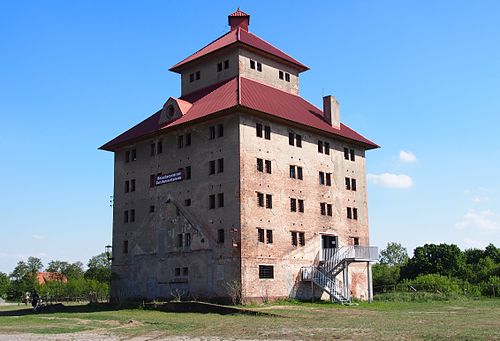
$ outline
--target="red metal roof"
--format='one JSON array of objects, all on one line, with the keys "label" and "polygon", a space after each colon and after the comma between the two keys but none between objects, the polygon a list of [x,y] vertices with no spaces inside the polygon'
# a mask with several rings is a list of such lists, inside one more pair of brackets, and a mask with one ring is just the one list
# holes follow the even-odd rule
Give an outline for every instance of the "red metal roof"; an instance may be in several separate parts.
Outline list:
[{"label": "red metal roof", "polygon": [[249,46],[272,55],[293,64],[298,67],[301,72],[309,69],[309,68],[287,54],[255,35],[239,27],[238,27],[215,40],[196,52],[170,68],[170,70],[176,72],[180,71],[181,67],[197,59],[228,46],[229,46],[238,42]]},{"label": "red metal roof", "polygon": [[100,148],[111,151],[125,144],[165,129],[196,121],[202,118],[221,111],[239,106],[254,110],[305,126],[314,128],[324,132],[362,143],[368,149],[377,148],[378,146],[342,123],[339,130],[324,121],[322,111],[299,96],[280,90],[258,82],[241,77],[239,81],[236,77],[184,96],[181,100],[192,103],[192,107],[181,117],[174,121],[163,124],[159,123],[161,110],[104,145]]},{"label": "red metal roof", "polygon": [[240,10],[239,6],[238,9],[233,13],[228,16],[231,17],[248,17],[251,16],[246,13]]}]

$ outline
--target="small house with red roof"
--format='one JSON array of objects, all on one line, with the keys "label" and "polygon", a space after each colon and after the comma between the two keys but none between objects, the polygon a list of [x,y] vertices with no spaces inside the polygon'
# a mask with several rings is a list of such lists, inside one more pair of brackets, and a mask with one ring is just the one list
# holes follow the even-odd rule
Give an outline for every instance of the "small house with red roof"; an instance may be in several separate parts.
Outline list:
[{"label": "small house with red roof", "polygon": [[36,276],[36,280],[37,284],[41,285],[46,283],[49,282],[56,282],[67,283],[68,280],[66,276],[63,274],[55,272],[38,272]]},{"label": "small house with red roof", "polygon": [[114,189],[111,299],[117,301],[166,298],[178,296],[223,300],[237,297],[245,301],[291,297],[298,298],[324,297],[340,303],[349,302],[352,296],[371,301],[371,263],[377,259],[377,248],[369,245],[366,181],[365,152],[379,146],[340,121],[340,105],[334,96],[323,96],[323,108],[318,108],[299,95],[299,75],[310,68],[249,31],[250,16],[239,9],[228,16],[230,31],[169,68],[181,77],[181,93],[179,97],[170,96],[158,111],[99,148],[114,153]]}]

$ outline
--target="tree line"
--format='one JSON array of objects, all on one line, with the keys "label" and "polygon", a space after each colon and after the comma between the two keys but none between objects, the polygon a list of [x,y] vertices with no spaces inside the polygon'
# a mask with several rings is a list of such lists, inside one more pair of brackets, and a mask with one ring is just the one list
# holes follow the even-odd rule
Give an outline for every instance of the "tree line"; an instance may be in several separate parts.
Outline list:
[{"label": "tree line", "polygon": [[425,244],[414,249],[413,256],[409,257],[406,250],[400,243],[388,243],[386,248],[380,252],[379,263],[373,266],[373,281],[374,291],[379,293],[390,290],[401,291],[414,290],[431,291],[435,292],[459,294],[471,296],[500,296],[500,249],[490,243],[484,250],[475,248],[462,251],[456,244]]},{"label": "tree line", "polygon": [[[86,271],[82,262],[77,262],[71,263],[64,261],[54,260],[49,262],[45,269],[41,259],[34,257],[30,257],[25,261],[19,261],[16,266],[10,274],[0,273],[0,297],[12,301],[20,301],[25,299],[27,292],[31,293],[36,290],[42,299],[49,300],[76,299],[75,298],[93,301],[106,299],[109,295],[109,284],[111,277],[111,265],[105,252],[89,259]],[[67,282],[59,281],[49,281],[39,285],[36,274],[43,271],[61,274],[67,278]]]}]

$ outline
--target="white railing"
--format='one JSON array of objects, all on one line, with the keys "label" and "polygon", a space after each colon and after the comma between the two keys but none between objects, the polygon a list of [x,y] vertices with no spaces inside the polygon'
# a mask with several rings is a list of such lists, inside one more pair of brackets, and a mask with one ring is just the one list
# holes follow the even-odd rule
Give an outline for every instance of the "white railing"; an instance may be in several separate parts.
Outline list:
[{"label": "white railing", "polygon": [[339,248],[328,248],[322,250],[322,260],[325,261],[340,260],[348,258],[349,259],[357,260],[378,261],[378,247],[370,246],[344,246]]},{"label": "white railing", "polygon": [[343,296],[344,288],[334,277],[330,277],[319,269],[313,266],[310,266],[301,268],[302,276],[302,281],[311,281],[322,288],[326,292],[330,295],[330,297],[340,303],[348,302],[348,300]]}]

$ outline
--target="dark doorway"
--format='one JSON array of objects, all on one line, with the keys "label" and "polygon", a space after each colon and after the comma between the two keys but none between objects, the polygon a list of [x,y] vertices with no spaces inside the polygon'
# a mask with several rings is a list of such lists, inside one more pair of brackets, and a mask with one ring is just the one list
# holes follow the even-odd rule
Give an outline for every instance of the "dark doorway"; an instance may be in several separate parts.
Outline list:
[{"label": "dark doorway", "polygon": [[337,236],[326,235],[322,235],[322,248],[324,249],[328,249],[337,248]]}]

